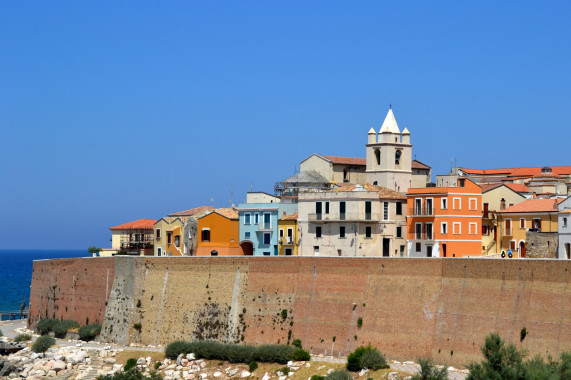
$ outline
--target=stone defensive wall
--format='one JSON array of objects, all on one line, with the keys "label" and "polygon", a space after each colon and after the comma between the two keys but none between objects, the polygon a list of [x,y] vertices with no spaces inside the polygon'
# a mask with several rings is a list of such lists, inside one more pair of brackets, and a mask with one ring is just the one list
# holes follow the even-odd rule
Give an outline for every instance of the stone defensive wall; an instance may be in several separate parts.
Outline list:
[{"label": "stone defensive wall", "polygon": [[[177,340],[212,339],[227,342],[254,344],[269,343],[286,343],[298,338],[313,354],[346,355],[360,345],[371,343],[394,360],[415,360],[420,357],[430,357],[438,362],[460,367],[472,361],[481,361],[480,347],[489,332],[497,331],[506,339],[535,354],[558,356],[562,351],[571,351],[571,261],[550,260],[483,259],[338,258],[325,257],[114,257],[98,258],[59,259],[34,262],[30,302],[29,324],[33,326],[41,317],[68,319],[102,323],[102,340],[123,344],[165,344]],[[525,327],[528,335],[520,343],[520,332]]]}]

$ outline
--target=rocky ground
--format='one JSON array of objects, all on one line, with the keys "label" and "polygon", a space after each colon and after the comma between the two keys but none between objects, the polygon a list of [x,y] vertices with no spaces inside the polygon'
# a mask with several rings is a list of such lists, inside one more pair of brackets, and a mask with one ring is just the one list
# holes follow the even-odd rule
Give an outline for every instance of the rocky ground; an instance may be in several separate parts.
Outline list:
[{"label": "rocky ground", "polygon": [[[25,379],[29,380],[58,379],[82,379],[91,380],[100,375],[112,374],[123,369],[128,358],[137,358],[137,368],[148,375],[153,371],[160,373],[165,380],[178,379],[205,380],[250,379],[275,380],[304,380],[316,374],[323,376],[337,368],[342,368],[346,359],[318,356],[312,357],[312,362],[289,362],[286,366],[260,363],[259,368],[250,374],[247,364],[231,364],[224,362],[195,359],[194,354],[181,355],[175,360],[165,359],[163,347],[128,347],[110,346],[97,343],[86,343],[78,341],[66,341],[58,340],[57,345],[51,348],[44,354],[33,353],[29,347],[11,355],[0,357],[0,379]],[[392,362],[390,370],[370,372],[362,371],[354,376],[357,380],[374,379],[406,379],[419,370],[414,362]],[[21,322],[12,325],[11,331],[6,328],[6,324],[0,326],[8,337],[0,338],[6,341],[12,340],[18,333],[33,334]],[[449,378],[455,380],[464,380],[466,373],[450,367]]]}]

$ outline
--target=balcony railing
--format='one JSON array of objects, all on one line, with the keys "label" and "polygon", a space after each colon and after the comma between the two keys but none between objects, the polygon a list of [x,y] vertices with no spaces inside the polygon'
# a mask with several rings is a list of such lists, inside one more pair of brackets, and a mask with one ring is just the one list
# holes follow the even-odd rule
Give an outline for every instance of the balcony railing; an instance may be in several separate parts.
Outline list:
[{"label": "balcony railing", "polygon": [[272,231],[273,229],[273,227],[271,223],[265,223],[263,222],[258,224],[258,231]]},{"label": "balcony railing", "polygon": [[293,237],[291,236],[282,236],[284,237],[280,237],[280,243],[283,245],[293,245]]},{"label": "balcony railing", "polygon": [[415,232],[415,240],[433,240],[434,237],[432,232],[427,232],[423,233]]},{"label": "balcony railing", "polygon": [[353,221],[357,222],[366,221],[380,221],[382,216],[380,213],[342,213],[320,214],[313,213],[308,215],[309,222],[310,221],[339,222],[340,221]]}]

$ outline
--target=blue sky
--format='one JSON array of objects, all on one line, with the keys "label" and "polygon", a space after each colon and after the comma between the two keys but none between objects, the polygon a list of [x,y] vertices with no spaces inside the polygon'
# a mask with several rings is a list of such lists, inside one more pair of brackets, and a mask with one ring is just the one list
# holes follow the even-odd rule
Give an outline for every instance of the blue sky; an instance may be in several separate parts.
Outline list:
[{"label": "blue sky", "polygon": [[356,1],[134,1],[46,1],[0,2],[0,248],[83,248],[92,245],[110,247],[108,227],[141,218],[160,218],[168,213],[206,204],[225,206],[243,201],[248,188],[272,193],[274,183],[292,175],[300,161],[313,153],[364,157],[369,127],[379,128],[391,103],[400,127],[410,129],[414,157],[432,166],[434,175],[448,173],[452,158],[461,166],[482,168],[571,164],[568,152],[571,121],[571,41],[570,2]]}]

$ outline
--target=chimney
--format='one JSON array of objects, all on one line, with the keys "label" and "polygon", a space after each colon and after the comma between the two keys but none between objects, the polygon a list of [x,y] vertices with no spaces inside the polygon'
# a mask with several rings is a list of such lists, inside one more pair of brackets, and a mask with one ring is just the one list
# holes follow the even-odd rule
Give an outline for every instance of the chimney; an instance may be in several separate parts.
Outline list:
[{"label": "chimney", "polygon": [[506,206],[506,202],[504,198],[502,198],[500,202],[500,211],[505,210]]}]

